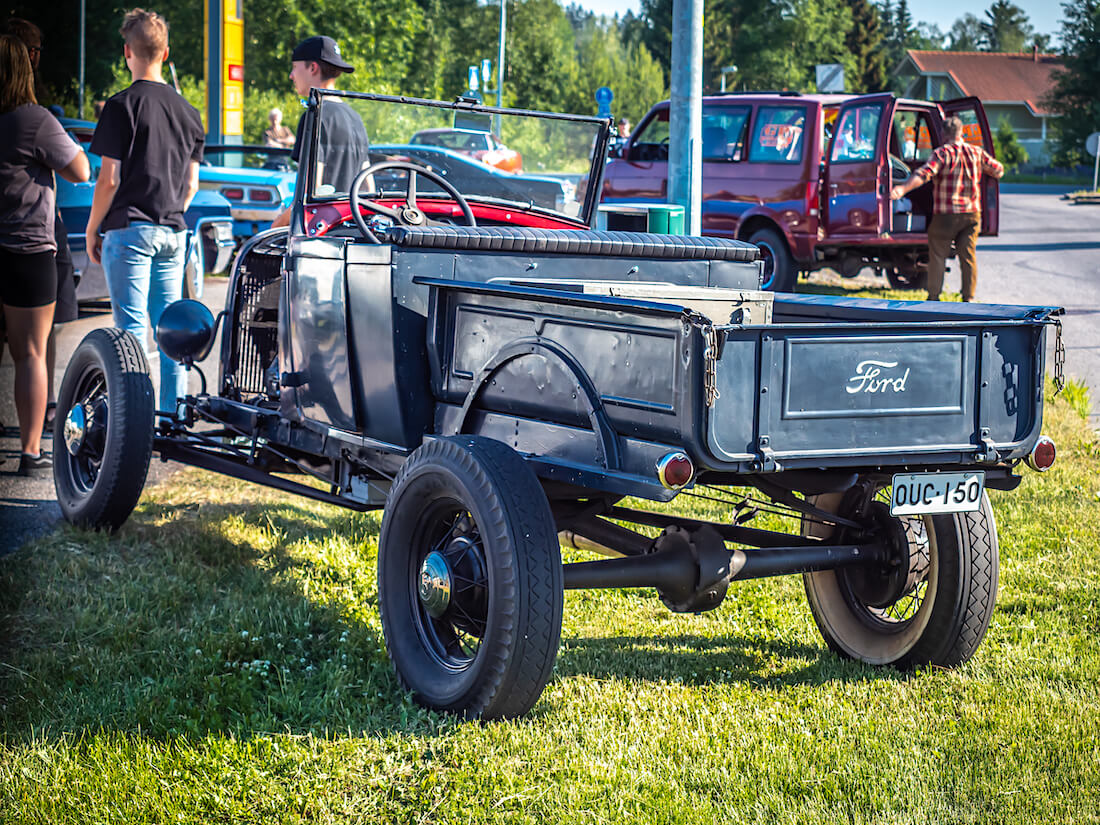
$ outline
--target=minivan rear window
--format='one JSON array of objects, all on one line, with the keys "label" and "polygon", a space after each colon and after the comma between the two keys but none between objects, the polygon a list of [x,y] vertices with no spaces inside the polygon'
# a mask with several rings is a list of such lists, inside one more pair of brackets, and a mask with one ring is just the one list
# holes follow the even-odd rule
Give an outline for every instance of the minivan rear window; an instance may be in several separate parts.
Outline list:
[{"label": "minivan rear window", "polygon": [[802,161],[806,114],[805,108],[800,106],[761,106],[757,111],[749,157],[749,162],[782,163],[797,163]]},{"label": "minivan rear window", "polygon": [[729,162],[742,160],[746,127],[750,110],[749,107],[704,106],[702,112],[702,125],[701,134],[703,161],[724,161]]}]

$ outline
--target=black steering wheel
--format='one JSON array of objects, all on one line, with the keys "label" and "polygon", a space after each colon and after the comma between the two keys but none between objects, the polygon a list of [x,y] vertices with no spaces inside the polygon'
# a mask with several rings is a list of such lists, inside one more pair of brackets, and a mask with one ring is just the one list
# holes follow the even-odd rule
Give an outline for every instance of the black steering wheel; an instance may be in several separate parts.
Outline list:
[{"label": "black steering wheel", "polygon": [[[439,186],[452,197],[460,209],[467,226],[476,227],[476,221],[467,201],[460,192],[440,175],[418,164],[406,161],[393,160],[376,163],[362,170],[353,181],[350,193],[352,216],[364,238],[374,243],[382,242],[377,234],[367,223],[362,214],[361,207],[389,218],[403,226],[438,226],[443,224],[429,219],[419,207],[417,201],[417,176],[421,175]],[[360,189],[367,178],[378,172],[391,169],[405,170],[409,177],[404,207],[392,208],[384,206],[374,201],[360,197]]]}]

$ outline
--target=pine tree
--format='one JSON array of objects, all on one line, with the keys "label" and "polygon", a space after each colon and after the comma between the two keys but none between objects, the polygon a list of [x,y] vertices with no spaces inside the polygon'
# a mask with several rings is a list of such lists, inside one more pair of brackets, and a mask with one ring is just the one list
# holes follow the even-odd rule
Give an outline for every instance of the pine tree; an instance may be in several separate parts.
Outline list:
[{"label": "pine tree", "polygon": [[1024,11],[1009,0],[995,0],[985,13],[986,19],[980,25],[988,50],[994,52],[1020,52],[1032,39],[1034,32]]},{"label": "pine tree", "polygon": [[883,58],[887,75],[891,75],[902,61],[916,34],[916,30],[907,0],[900,0],[894,5],[888,0],[884,0],[881,10],[883,21],[883,35],[882,42]]},{"label": "pine tree", "polygon": [[845,43],[855,63],[855,70],[848,84],[849,90],[856,93],[867,93],[885,90],[887,83],[886,59],[883,47],[883,32],[878,9],[867,0],[848,0],[852,17],[852,24],[846,37]]},{"label": "pine tree", "polygon": [[894,39],[894,21],[895,17],[894,6],[892,0],[884,0],[879,7],[879,13],[881,24],[883,41],[888,43]]},{"label": "pine tree", "polygon": [[894,39],[903,49],[907,46],[915,30],[915,26],[908,5],[908,0],[898,0],[894,20]]}]

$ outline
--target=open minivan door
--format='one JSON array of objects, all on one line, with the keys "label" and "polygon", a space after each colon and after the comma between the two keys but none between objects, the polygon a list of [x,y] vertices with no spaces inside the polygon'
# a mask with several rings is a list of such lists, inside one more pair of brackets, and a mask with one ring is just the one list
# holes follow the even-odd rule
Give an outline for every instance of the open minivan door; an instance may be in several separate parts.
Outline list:
[{"label": "open minivan door", "polygon": [[825,163],[822,196],[823,217],[827,237],[838,240],[877,237],[889,230],[891,212],[888,143],[895,99],[891,93],[862,96],[845,101],[837,113]]},{"label": "open minivan door", "polygon": [[[963,124],[963,134],[965,142],[981,147],[991,155],[995,157],[993,138],[983,106],[977,97],[967,97],[937,102],[945,118],[952,115],[959,117]],[[982,199],[982,217],[980,234],[984,236],[997,236],[999,228],[999,183],[997,179],[983,174],[981,183]]]},{"label": "open minivan door", "polygon": [[603,190],[599,198],[605,202],[650,200],[660,202],[667,200],[668,150],[670,130],[670,110],[668,105],[658,104],[650,110],[628,140],[622,151],[622,157],[609,162],[605,168]]}]

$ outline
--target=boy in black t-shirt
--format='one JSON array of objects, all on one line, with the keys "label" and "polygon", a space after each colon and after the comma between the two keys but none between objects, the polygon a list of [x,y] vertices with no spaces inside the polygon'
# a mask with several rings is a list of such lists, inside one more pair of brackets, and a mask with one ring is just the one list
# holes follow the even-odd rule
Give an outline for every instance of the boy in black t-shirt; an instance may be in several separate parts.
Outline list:
[{"label": "boy in black t-shirt", "polygon": [[[356,175],[369,164],[369,143],[367,133],[360,117],[352,108],[339,99],[330,97],[324,101],[315,180],[316,194],[348,193]],[[307,99],[311,88],[333,89],[340,74],[353,72],[355,68],[343,60],[336,41],[326,36],[312,36],[300,42],[293,51],[290,78],[298,95]],[[316,120],[313,110],[306,110],[299,119],[292,159],[300,163],[305,143],[309,138]],[[288,209],[273,221],[272,227],[287,226],[291,217]]]},{"label": "boy in black t-shirt", "polygon": [[[186,226],[183,215],[198,189],[198,172],[205,138],[199,113],[162,79],[162,65],[168,55],[167,23],[155,13],[136,8],[126,14],[120,32],[124,39],[124,54],[133,79],[132,85],[106,101],[89,149],[103,157],[86,232],[87,252],[92,261],[103,263],[116,326],[132,332],[147,350],[149,326],[155,327],[164,308],[181,298],[186,247]],[[174,410],[177,398],[186,394],[186,372],[162,352],[160,356],[160,410]]]}]

